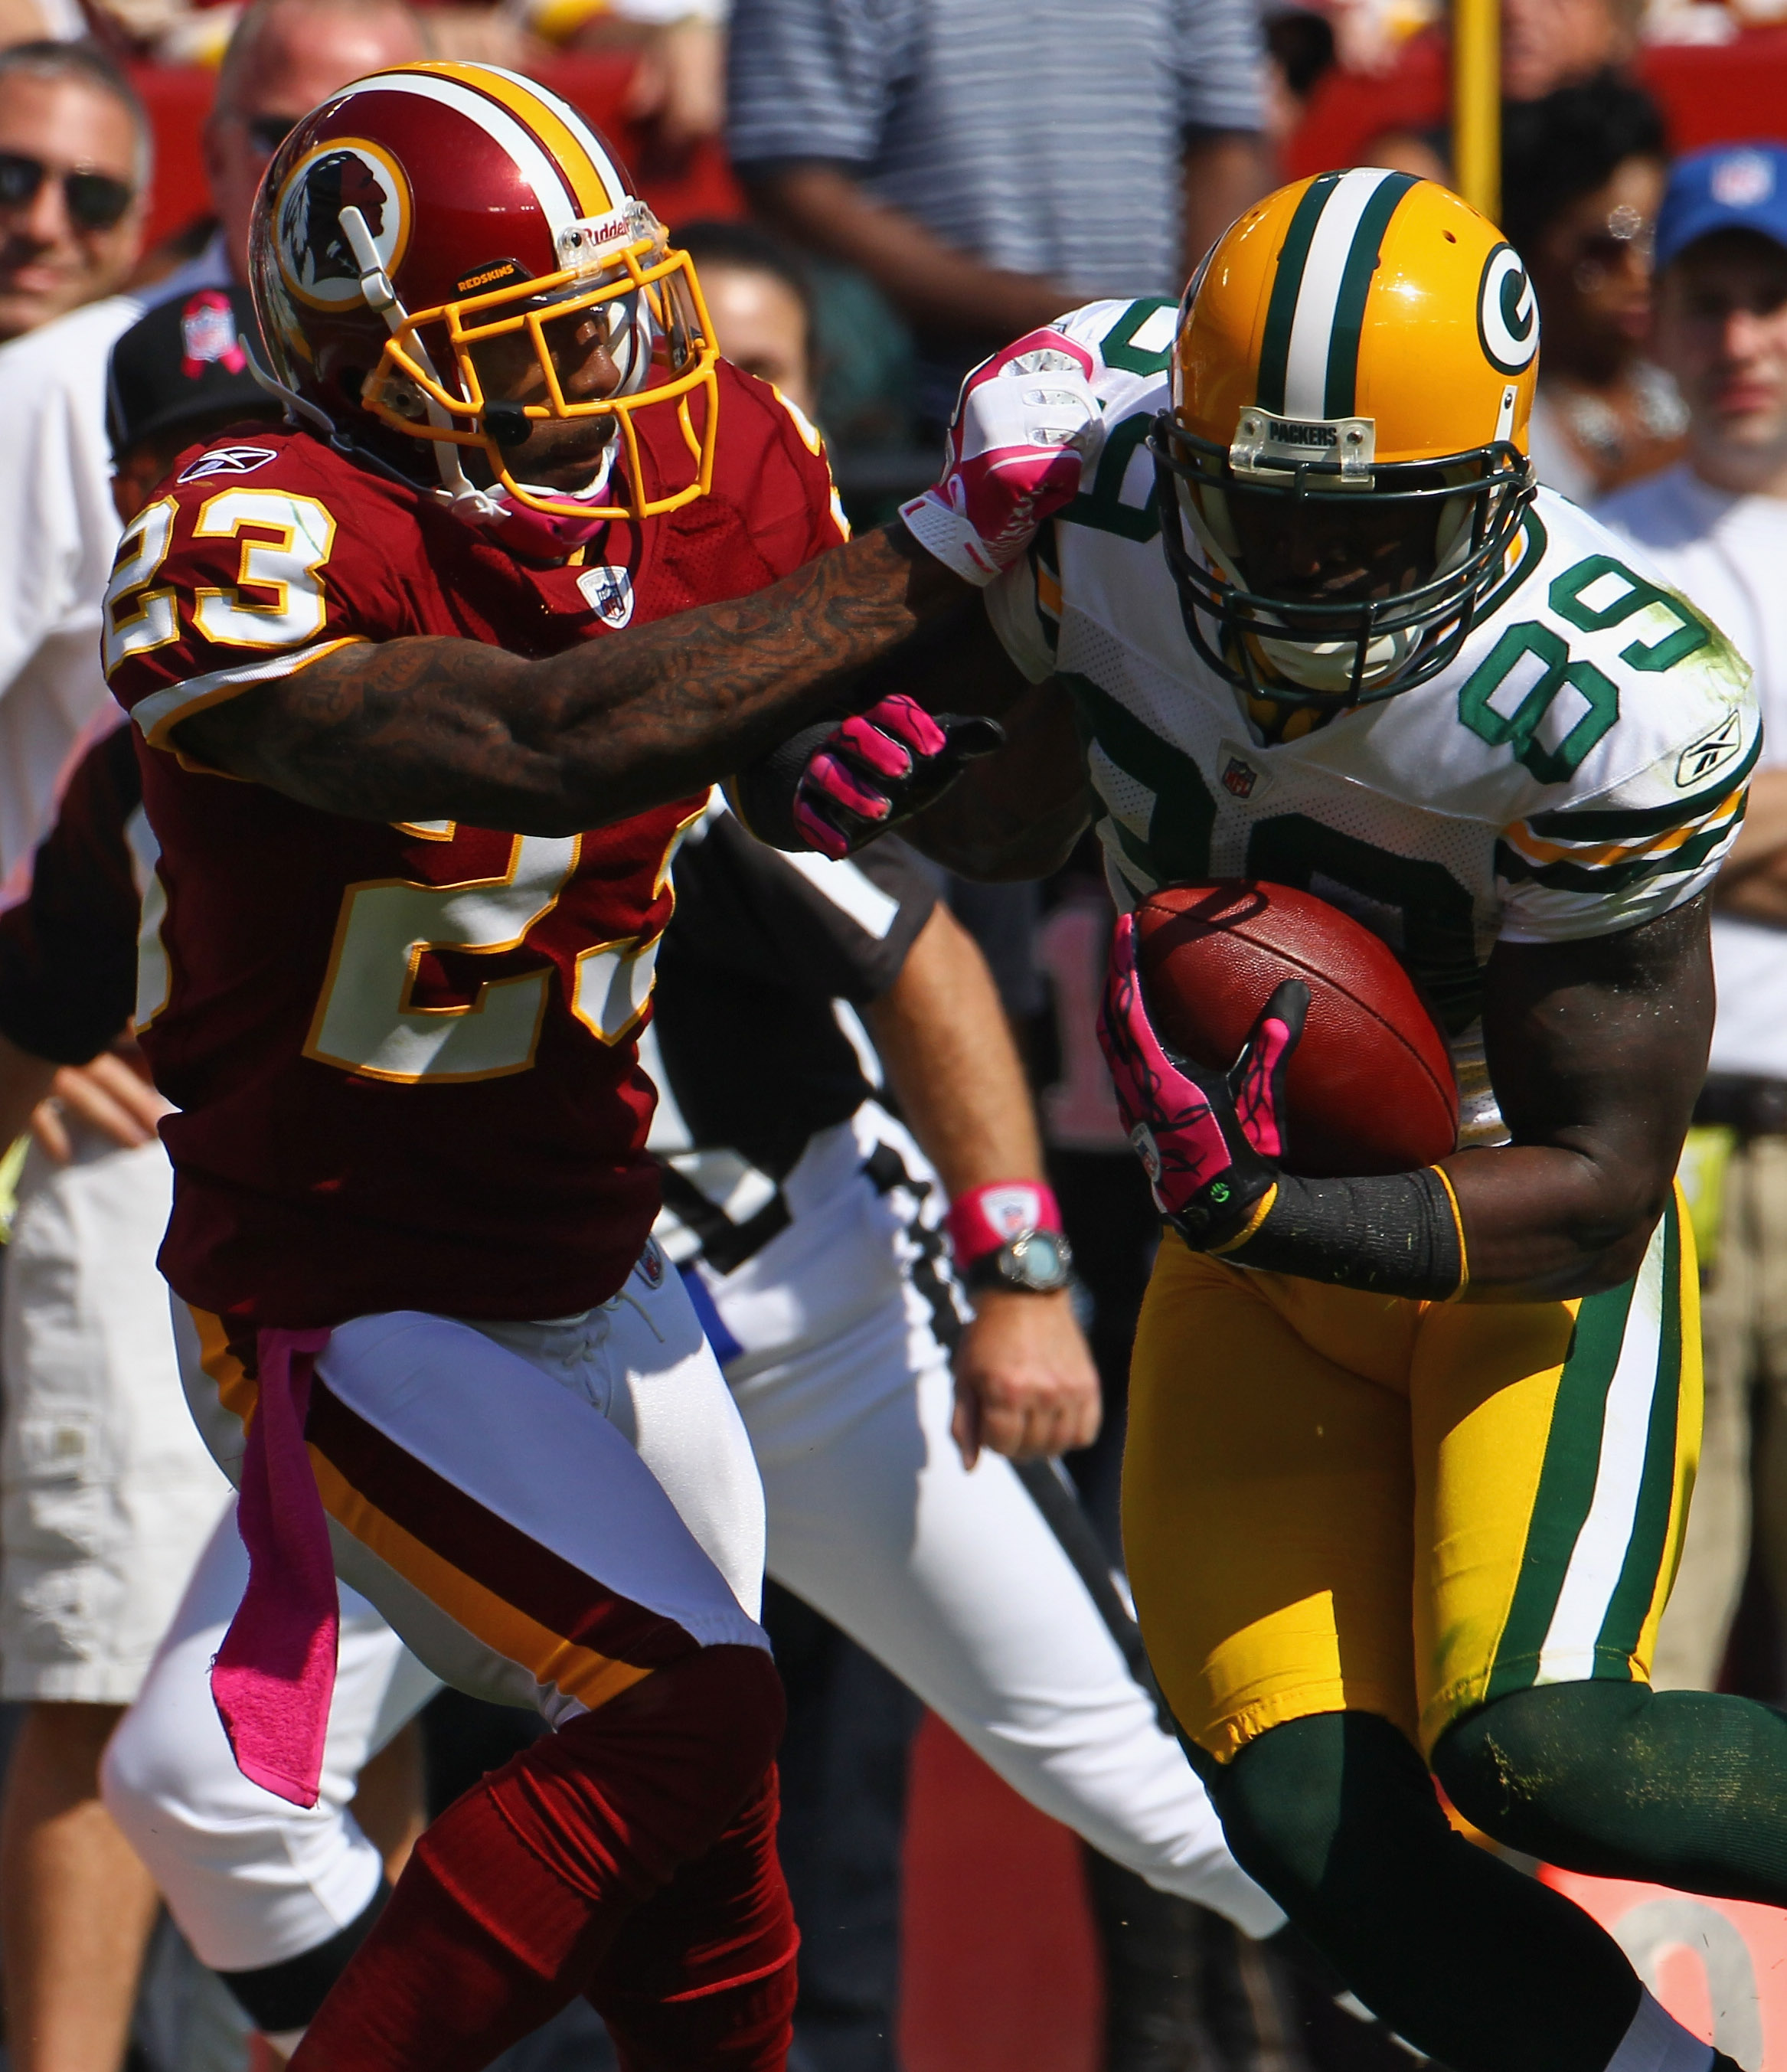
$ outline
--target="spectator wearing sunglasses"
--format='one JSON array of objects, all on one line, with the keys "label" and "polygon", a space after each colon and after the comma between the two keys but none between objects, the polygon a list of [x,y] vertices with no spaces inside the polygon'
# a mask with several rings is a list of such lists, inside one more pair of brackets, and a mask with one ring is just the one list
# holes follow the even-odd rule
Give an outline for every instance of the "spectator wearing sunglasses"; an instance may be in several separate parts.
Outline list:
[{"label": "spectator wearing sunglasses", "polygon": [[1668,172],[1663,123],[1657,105],[1638,84],[1610,70],[1533,100],[1504,106],[1502,224],[1527,265],[1538,298],[1543,342],[1538,390],[1531,422],[1531,447],[1541,481],[1584,504],[1671,463],[1680,455],[1687,418],[1674,382],[1645,352],[1650,320],[1654,224]]},{"label": "spectator wearing sunglasses", "polygon": [[[259,179],[277,144],[300,115],[351,77],[425,54],[416,20],[397,0],[255,0],[240,20],[225,58],[203,142],[212,200],[221,227],[207,246],[184,267],[133,294],[109,294],[0,346],[0,906],[21,896],[31,852],[51,822],[57,781],[89,725],[109,705],[98,664],[99,611],[119,528],[111,499],[103,413],[106,362],[117,337],[150,306],[244,278],[247,223]],[[57,210],[93,206],[97,191],[59,177],[72,154],[60,132],[54,156],[39,133],[19,131],[17,154],[46,162],[37,205]],[[60,45],[25,48],[84,68],[80,77],[113,77],[103,60]],[[7,143],[6,92],[20,56],[0,54],[0,150]],[[147,161],[135,165],[127,153],[120,163],[139,187]],[[79,170],[101,171],[91,154]]]},{"label": "spectator wearing sunglasses", "polygon": [[222,257],[234,278],[246,280],[248,226],[258,182],[274,151],[300,118],[342,84],[383,67],[422,57],[426,52],[415,18],[401,0],[257,0],[241,18],[223,61],[214,107],[203,137],[206,166],[214,203],[221,220]]},{"label": "spectator wearing sunglasses", "polygon": [[39,41],[0,52],[0,339],[10,339],[120,287],[139,255],[150,137],[143,109],[128,83],[103,55],[84,45]]}]

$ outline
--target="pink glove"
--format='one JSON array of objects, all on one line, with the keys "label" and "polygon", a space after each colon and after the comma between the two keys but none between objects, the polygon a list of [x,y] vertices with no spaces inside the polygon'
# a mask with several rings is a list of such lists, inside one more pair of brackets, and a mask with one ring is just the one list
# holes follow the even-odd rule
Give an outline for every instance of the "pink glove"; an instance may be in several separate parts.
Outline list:
[{"label": "pink glove", "polygon": [[955,782],[964,762],[999,746],[1004,734],[995,722],[978,718],[934,717],[909,697],[896,694],[832,728],[807,762],[796,785],[791,811],[794,825],[807,846],[840,859],[891,825],[930,804]]},{"label": "pink glove", "polygon": [[1148,1019],[1138,965],[1135,917],[1127,913],[1117,923],[1098,1030],[1124,1124],[1148,1173],[1157,1205],[1193,1249],[1220,1252],[1242,1236],[1276,1186],[1284,1146],[1281,1120],[1283,1075],[1301,1033],[1310,995],[1300,980],[1287,980],[1269,997],[1234,1063],[1227,1073],[1207,1070],[1169,1051]]},{"label": "pink glove", "polygon": [[973,369],[964,381],[947,435],[944,474],[938,484],[902,507],[900,516],[918,541],[958,575],[978,587],[988,585],[1023,553],[1042,522],[1070,501],[1079,488],[1082,469],[1103,441],[1103,420],[1089,381],[1094,363],[1087,350],[1058,331],[1045,328],[1030,332]]}]

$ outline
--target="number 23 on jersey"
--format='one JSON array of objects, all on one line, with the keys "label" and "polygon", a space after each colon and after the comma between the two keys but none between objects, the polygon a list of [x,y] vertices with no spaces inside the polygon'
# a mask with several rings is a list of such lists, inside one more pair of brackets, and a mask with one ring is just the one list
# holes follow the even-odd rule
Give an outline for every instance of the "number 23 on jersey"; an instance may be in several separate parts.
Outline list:
[{"label": "number 23 on jersey", "polygon": [[[204,501],[192,523],[193,538],[240,542],[236,582],[196,589],[189,607],[194,627],[205,639],[220,646],[269,649],[299,645],[314,639],[323,630],[328,610],[322,574],[333,546],[336,521],[317,499],[276,489],[237,487],[223,491]],[[123,660],[170,644],[180,639],[179,602],[172,587],[157,587],[156,579],[172,545],[177,505],[169,496],[150,504],[129,523],[120,543],[104,606],[103,661],[109,676]]]}]

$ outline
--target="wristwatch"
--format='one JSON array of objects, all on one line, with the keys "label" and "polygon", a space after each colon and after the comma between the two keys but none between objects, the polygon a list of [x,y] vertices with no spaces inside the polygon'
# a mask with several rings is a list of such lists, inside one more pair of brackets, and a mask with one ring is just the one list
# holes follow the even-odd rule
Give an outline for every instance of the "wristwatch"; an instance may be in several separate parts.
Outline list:
[{"label": "wristwatch", "polygon": [[1073,1261],[1072,1248],[1065,1235],[1057,1231],[1023,1230],[996,1249],[982,1254],[969,1265],[963,1279],[971,1293],[1000,1289],[1020,1292],[1052,1294],[1068,1286]]}]

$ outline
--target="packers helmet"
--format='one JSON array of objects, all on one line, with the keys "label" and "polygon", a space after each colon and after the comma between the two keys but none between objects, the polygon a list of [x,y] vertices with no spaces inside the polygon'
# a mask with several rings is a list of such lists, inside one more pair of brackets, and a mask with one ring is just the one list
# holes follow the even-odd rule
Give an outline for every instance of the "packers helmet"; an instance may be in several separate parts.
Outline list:
[{"label": "packers helmet", "polygon": [[1444,187],[1405,173],[1360,166],[1284,187],[1237,220],[1194,275],[1181,308],[1167,408],[1152,432],[1164,541],[1191,642],[1211,667],[1256,697],[1291,709],[1374,701],[1429,680],[1457,654],[1483,599],[1502,575],[1535,484],[1526,443],[1539,346],[1536,298],[1522,261],[1487,220]]}]

